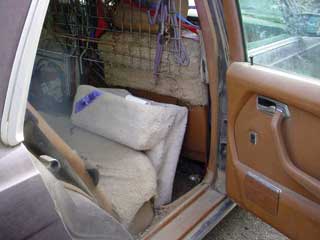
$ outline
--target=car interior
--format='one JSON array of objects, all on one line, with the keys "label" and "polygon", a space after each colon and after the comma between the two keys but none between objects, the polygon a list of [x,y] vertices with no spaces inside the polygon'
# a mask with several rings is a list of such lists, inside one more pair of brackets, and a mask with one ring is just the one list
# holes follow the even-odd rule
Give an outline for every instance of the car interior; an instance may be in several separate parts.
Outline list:
[{"label": "car interior", "polygon": [[[158,1],[122,0],[51,0],[46,15],[34,64],[24,123],[24,146],[32,153],[33,163],[40,172],[54,205],[50,205],[48,196],[36,192],[47,204],[43,209],[55,209],[55,219],[61,218],[70,235],[84,238],[101,239],[112,232],[113,239],[165,239],[201,239],[238,204],[292,239],[318,239],[320,219],[319,136],[320,101],[317,59],[320,18],[317,13],[305,13],[309,1],[260,1],[238,0],[208,1],[162,0]],[[32,203],[31,190],[24,193]],[[24,169],[35,175],[30,165]],[[21,161],[22,157],[5,164]],[[15,113],[9,112],[8,121]],[[307,24],[295,24],[310,20]],[[22,150],[13,153],[23,155]]]},{"label": "car interior", "polygon": [[51,172],[60,181],[86,192],[86,186],[65,159],[82,159],[92,182],[104,192],[109,200],[108,207],[117,219],[133,234],[140,234],[166,214],[171,203],[187,194],[204,179],[208,163],[210,127],[210,105],[205,53],[199,20],[196,13],[195,5],[184,0],[172,1],[169,5],[180,21],[173,17],[169,23],[171,34],[165,35],[159,40],[158,23],[152,23],[157,16],[160,5],[157,1],[152,2],[119,0],[103,1],[73,1],[51,0],[44,23],[34,65],[28,99],[28,104],[24,130],[25,145]]}]

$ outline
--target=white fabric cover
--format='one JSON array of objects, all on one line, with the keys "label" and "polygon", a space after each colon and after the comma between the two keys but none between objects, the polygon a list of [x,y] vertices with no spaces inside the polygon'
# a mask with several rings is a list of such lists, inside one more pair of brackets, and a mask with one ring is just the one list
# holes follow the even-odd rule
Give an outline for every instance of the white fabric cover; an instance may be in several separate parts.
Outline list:
[{"label": "white fabric cover", "polygon": [[187,108],[169,104],[156,103],[152,101],[139,99],[135,100],[133,96],[124,96],[104,89],[97,89],[90,86],[79,86],[74,102],[75,109],[75,103],[94,90],[104,91],[104,94],[98,97],[93,101],[84,109],[76,114],[73,108],[72,119],[74,124],[85,129],[130,147],[136,150],[144,150],[151,161],[157,172],[158,186],[156,201],[154,206],[158,207],[171,201],[173,182],[186,127],[187,119]]},{"label": "white fabric cover", "polygon": [[[127,100],[122,96],[118,95],[89,86],[83,85],[78,88],[75,98],[73,112],[71,117],[74,124],[89,131],[117,142],[137,150],[147,150],[152,148],[166,136],[171,125],[174,119],[174,115],[166,114],[162,106],[152,105],[143,105],[139,103]],[[77,113],[75,113],[75,106],[77,102],[95,90],[96,90],[104,93],[91,102],[88,107]]]},{"label": "white fabric cover", "polygon": [[176,113],[175,119],[171,128],[167,136],[157,145],[152,149],[148,150],[146,153],[156,169],[158,182],[158,194],[155,200],[155,206],[159,207],[170,202],[172,197],[173,185],[176,169],[180,154],[185,132],[186,128],[187,120],[187,116],[188,112],[186,108],[171,105],[172,110]]},{"label": "white fabric cover", "polygon": [[71,123],[70,118],[53,116],[47,114],[41,113],[47,121],[57,132],[84,160],[88,161],[99,169],[100,175],[100,180],[99,185],[106,193],[110,198],[115,209],[119,215],[123,224],[128,226],[142,205],[156,195],[156,174],[155,170],[147,156],[143,153],[119,144],[79,128],[75,126]]}]

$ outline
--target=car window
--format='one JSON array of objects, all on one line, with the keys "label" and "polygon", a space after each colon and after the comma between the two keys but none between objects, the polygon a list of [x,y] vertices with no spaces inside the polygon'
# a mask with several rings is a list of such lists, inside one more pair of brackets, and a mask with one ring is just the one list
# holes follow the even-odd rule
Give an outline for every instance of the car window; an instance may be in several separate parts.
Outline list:
[{"label": "car window", "polygon": [[254,64],[259,64],[286,71],[313,77],[319,78],[320,71],[318,66],[319,62],[320,44],[319,40],[320,34],[320,2],[316,0],[239,0],[239,5],[248,60],[250,57]]},{"label": "car window", "polygon": [[259,47],[275,41],[278,39],[283,38],[287,35],[287,33],[284,21],[278,1],[274,0],[253,1],[251,0],[240,0],[241,8],[242,18],[247,45],[248,49]]},{"label": "car window", "polygon": [[196,8],[195,1],[193,0],[188,0],[189,9],[188,12],[188,17],[191,17],[198,18],[198,14]]}]

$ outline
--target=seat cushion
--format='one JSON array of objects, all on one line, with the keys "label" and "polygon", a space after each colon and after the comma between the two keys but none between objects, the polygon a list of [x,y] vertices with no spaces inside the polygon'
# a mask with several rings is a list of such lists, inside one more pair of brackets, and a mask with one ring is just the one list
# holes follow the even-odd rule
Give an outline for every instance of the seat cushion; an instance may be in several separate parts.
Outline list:
[{"label": "seat cushion", "polygon": [[77,88],[77,93],[74,100],[74,104],[71,118],[73,123],[78,126],[91,132],[132,148],[136,150],[148,150],[152,148],[165,138],[169,131],[174,121],[175,115],[168,106],[156,105],[149,102],[145,101],[146,105],[138,99],[132,100],[132,96],[125,97],[100,89],[87,85],[82,85]]},{"label": "seat cushion", "polygon": [[154,168],[147,156],[145,154],[86,131],[77,127],[72,124],[69,117],[56,116],[40,113],[57,132],[84,160],[96,165],[100,173],[100,178],[99,185],[106,193],[110,199],[116,211],[119,215],[123,224],[127,226],[129,225],[140,208],[156,194],[156,173]]}]

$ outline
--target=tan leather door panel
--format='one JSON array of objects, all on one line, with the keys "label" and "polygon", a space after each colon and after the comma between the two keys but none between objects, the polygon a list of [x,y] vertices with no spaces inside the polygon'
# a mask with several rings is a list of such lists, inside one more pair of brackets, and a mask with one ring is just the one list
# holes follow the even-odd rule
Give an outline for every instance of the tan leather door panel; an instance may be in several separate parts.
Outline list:
[{"label": "tan leather door panel", "polygon": [[[251,211],[293,239],[318,239],[320,235],[320,90],[320,83],[315,80],[308,80],[299,77],[257,66],[251,66],[246,63],[233,63],[229,68],[227,75],[228,103],[228,121],[229,125],[228,134],[227,187],[228,194],[235,201],[243,207]],[[279,110],[274,113],[263,112],[257,108],[257,96],[265,97],[287,105],[290,113],[289,117],[285,117]]]}]

